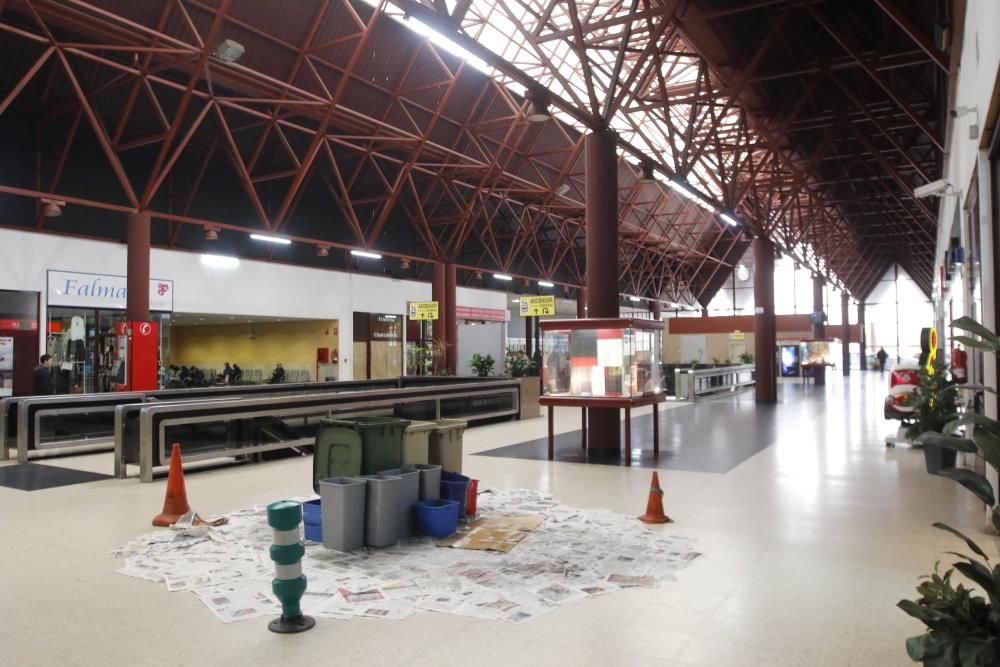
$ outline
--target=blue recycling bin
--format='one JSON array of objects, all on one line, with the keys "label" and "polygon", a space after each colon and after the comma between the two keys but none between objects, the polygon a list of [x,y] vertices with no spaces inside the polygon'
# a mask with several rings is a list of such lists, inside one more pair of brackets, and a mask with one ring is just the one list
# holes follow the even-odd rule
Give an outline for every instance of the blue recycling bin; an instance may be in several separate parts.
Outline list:
[{"label": "blue recycling bin", "polygon": [[459,473],[442,471],[440,486],[442,499],[454,501],[459,504],[458,518],[465,518],[467,492],[470,478]]}]

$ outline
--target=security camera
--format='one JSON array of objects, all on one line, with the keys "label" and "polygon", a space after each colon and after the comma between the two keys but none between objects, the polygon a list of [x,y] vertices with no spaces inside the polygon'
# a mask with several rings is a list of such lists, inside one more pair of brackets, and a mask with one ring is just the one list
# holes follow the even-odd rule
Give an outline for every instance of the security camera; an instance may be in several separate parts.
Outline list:
[{"label": "security camera", "polygon": [[931,196],[939,196],[944,194],[952,186],[945,180],[941,179],[925,184],[914,189],[913,193],[916,198],[923,198]]},{"label": "security camera", "polygon": [[950,118],[959,118],[971,113],[978,115],[978,111],[976,107],[960,106],[949,111]]}]

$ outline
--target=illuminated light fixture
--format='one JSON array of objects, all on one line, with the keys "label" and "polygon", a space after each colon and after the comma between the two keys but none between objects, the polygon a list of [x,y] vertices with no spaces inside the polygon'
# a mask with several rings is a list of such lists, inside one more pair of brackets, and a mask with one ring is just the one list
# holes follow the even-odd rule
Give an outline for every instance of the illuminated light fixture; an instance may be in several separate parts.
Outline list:
[{"label": "illuminated light fixture", "polygon": [[255,233],[250,235],[250,238],[254,240],[277,244],[284,245],[290,245],[293,241],[285,238]]},{"label": "illuminated light fixture", "polygon": [[352,249],[350,252],[351,255],[358,257],[377,260],[382,259],[382,255],[377,253],[367,251]]},{"label": "illuminated light fixture", "polygon": [[543,91],[536,89],[527,89],[525,92],[525,99],[527,103],[525,114],[526,120],[533,123],[541,123],[550,119],[551,115],[548,108],[548,95]]},{"label": "illuminated light fixture", "polygon": [[745,265],[741,263],[736,267],[735,272],[735,276],[738,281],[742,282],[746,282],[750,277],[750,272],[749,268]]},{"label": "illuminated light fixture", "polygon": [[732,215],[726,212],[720,212],[719,217],[724,221],[731,226],[736,227],[740,226],[740,221]]},{"label": "illuminated light fixture", "polygon": [[542,287],[546,287],[550,288],[554,287],[554,283],[547,281],[543,281],[539,280],[541,281],[537,281],[538,286]]},{"label": "illuminated light fixture", "polygon": [[[403,18],[402,24],[414,32],[426,38],[435,46],[451,54],[460,58],[473,67],[483,73],[488,75],[492,74],[492,68],[482,59],[474,55],[466,49],[448,37],[416,18],[407,14]],[[376,5],[369,0],[369,4]]]},{"label": "illuminated light fixture", "polygon": [[520,303],[520,299],[512,299],[511,303]]},{"label": "illuminated light fixture", "polygon": [[219,228],[214,226],[205,226],[204,236],[204,240],[209,241],[214,241],[218,239]]},{"label": "illuminated light fixture", "polygon": [[204,266],[215,268],[229,269],[238,267],[240,263],[239,259],[235,257],[211,254],[202,254],[199,259]]},{"label": "illuminated light fixture", "polygon": [[691,188],[686,182],[672,178],[665,181],[669,187],[696,204],[706,210],[714,212],[714,208],[709,204],[703,200],[701,196],[691,189]]},{"label": "illuminated light fixture", "polygon": [[563,196],[569,193],[570,189],[571,189],[569,184],[564,182],[558,186],[554,190],[554,194],[558,196]]},{"label": "illuminated light fixture", "polygon": [[639,302],[641,299],[639,297],[631,296],[629,298],[631,302]]},{"label": "illuminated light fixture", "polygon": [[317,247],[316,255],[319,257],[327,257],[329,254],[329,247],[321,245]]},{"label": "illuminated light fixture", "polygon": [[642,171],[640,179],[641,183],[647,184],[655,182],[655,172],[652,164],[648,163],[643,163],[641,167]]},{"label": "illuminated light fixture", "polygon": [[495,279],[508,282],[513,280],[512,276],[505,274],[494,273],[493,276]]},{"label": "illuminated light fixture", "polygon": [[242,44],[230,39],[226,39],[218,44],[213,51],[213,56],[219,60],[226,63],[232,63],[238,60],[245,52],[245,48]]}]

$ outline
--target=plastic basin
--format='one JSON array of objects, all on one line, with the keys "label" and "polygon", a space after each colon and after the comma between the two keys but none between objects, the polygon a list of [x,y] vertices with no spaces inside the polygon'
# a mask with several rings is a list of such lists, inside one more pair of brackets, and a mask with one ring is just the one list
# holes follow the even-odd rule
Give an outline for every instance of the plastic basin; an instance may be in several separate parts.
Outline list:
[{"label": "plastic basin", "polygon": [[446,537],[454,533],[457,529],[459,506],[458,502],[441,499],[418,501],[415,506],[417,522],[421,532],[429,536],[439,538]]}]

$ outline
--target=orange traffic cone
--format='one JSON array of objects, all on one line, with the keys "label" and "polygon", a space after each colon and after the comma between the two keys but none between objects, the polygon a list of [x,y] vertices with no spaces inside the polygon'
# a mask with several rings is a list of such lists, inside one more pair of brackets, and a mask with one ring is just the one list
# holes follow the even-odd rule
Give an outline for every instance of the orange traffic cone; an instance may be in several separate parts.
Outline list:
[{"label": "orange traffic cone", "polygon": [[179,443],[173,443],[163,511],[151,521],[154,526],[168,527],[174,524],[180,516],[190,511],[190,507],[187,499]]},{"label": "orange traffic cone", "polygon": [[659,484],[658,473],[654,470],[647,505],[646,513],[638,518],[645,523],[662,523],[673,522],[670,518],[665,515],[662,501],[663,491]]}]

